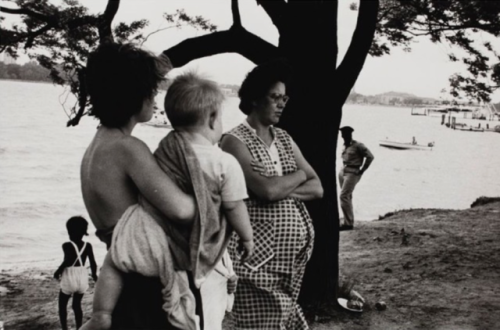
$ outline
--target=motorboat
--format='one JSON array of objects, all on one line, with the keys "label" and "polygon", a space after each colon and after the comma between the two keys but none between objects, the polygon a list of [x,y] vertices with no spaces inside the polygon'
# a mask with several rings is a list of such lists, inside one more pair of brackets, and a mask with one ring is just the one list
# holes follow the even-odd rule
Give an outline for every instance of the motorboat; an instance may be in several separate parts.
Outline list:
[{"label": "motorboat", "polygon": [[431,142],[426,145],[423,145],[411,142],[407,143],[403,142],[399,142],[386,140],[382,140],[378,142],[380,146],[392,149],[401,150],[432,150],[433,146],[434,146],[434,142]]},{"label": "motorboat", "polygon": [[168,121],[166,117],[165,112],[155,107],[153,114],[153,115],[150,121],[142,123],[144,125],[160,128],[172,128],[171,124]]},{"label": "motorboat", "polygon": [[483,132],[486,130],[483,128],[479,127],[475,127],[464,125],[466,126],[456,127],[453,129],[463,131],[478,132]]},{"label": "motorboat", "polygon": [[[444,114],[447,114],[448,112],[449,107],[445,106],[436,106],[438,107],[434,107],[424,108],[423,113],[428,116],[440,116]],[[412,109],[412,111],[412,116],[414,113]]]},{"label": "motorboat", "polygon": [[148,122],[142,123],[143,125],[155,127],[160,128],[172,128],[171,123],[170,125],[167,121],[161,122],[150,121]]}]

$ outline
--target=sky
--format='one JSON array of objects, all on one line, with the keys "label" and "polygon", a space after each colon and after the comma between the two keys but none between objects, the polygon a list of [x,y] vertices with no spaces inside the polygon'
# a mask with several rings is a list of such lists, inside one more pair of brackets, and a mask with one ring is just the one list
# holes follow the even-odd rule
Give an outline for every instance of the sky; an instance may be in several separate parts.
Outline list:
[{"label": "sky", "polygon": [[[354,88],[357,93],[372,95],[391,91],[411,93],[417,96],[450,99],[450,95],[441,93],[443,88],[449,89],[449,78],[453,73],[462,72],[466,69],[459,63],[450,62],[447,55],[450,51],[449,45],[441,44],[434,44],[427,38],[423,37],[413,44],[411,53],[398,48],[392,50],[390,55],[376,58],[369,56]],[[189,15],[201,15],[217,25],[218,30],[225,30],[232,25],[231,5],[230,0],[122,0],[114,22],[127,22],[147,18],[151,23],[144,32],[151,32],[169,25],[162,17],[163,13],[174,13],[176,9],[184,9]],[[180,70],[193,69],[205,74],[220,83],[233,84],[240,84],[247,72],[253,68],[254,64],[238,54],[223,54],[193,61]],[[273,44],[277,45],[279,36],[278,32],[265,12],[254,0],[239,0],[240,10],[243,25],[246,29]],[[171,47],[185,39],[207,33],[190,28],[179,30],[174,28],[163,31],[151,36],[144,45],[149,50],[158,53]],[[349,5],[357,0],[339,0],[338,42],[339,48],[339,64],[347,49],[356,23],[357,13],[349,9]],[[104,11],[107,1],[103,0],[80,0],[93,14]],[[500,102],[500,90],[492,96],[493,102]],[[0,0],[1,5],[15,7],[14,3],[4,0]],[[8,17],[9,21],[15,20],[15,17]],[[51,2],[60,3],[60,0],[51,0]],[[179,68],[171,73],[175,75]]]}]

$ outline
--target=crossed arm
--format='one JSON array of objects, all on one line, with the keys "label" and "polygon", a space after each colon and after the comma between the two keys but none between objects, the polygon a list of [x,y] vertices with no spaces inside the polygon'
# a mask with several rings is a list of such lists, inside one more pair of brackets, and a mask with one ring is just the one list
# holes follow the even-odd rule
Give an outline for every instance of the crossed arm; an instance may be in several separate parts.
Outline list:
[{"label": "crossed arm", "polygon": [[221,148],[236,157],[240,164],[243,170],[248,189],[261,199],[269,201],[275,201],[283,199],[287,197],[295,197],[305,201],[314,199],[321,198],[323,194],[323,190],[319,179],[316,173],[304,158],[297,145],[293,142],[293,148],[298,168],[296,172],[281,176],[277,176],[267,177],[265,171],[265,167],[253,159],[247,147],[237,138],[230,135],[225,135],[221,142]]}]

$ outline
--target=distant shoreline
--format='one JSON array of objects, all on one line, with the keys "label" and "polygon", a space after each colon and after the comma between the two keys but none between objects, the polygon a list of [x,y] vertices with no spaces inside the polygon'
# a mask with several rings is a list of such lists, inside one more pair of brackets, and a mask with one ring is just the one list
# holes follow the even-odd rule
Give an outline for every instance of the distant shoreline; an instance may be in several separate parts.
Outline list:
[{"label": "distant shoreline", "polygon": [[388,108],[386,107],[395,108],[399,108],[410,109],[416,106],[406,105],[399,105],[379,104],[373,103],[375,104],[365,103],[359,103],[347,102],[343,105],[357,105],[364,106],[377,107],[381,107]]},{"label": "distant shoreline", "polygon": [[32,80],[14,79],[10,79],[0,78],[0,81],[19,82],[36,83],[51,84],[55,85],[54,83],[50,81]]}]

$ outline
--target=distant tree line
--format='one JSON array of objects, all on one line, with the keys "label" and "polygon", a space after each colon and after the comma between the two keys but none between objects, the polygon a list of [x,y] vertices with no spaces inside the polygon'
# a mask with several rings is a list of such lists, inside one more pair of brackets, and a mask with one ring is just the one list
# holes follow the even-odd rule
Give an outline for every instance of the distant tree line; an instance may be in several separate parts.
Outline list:
[{"label": "distant tree line", "polygon": [[[431,98],[420,97],[408,94],[401,93],[401,96],[395,97],[386,97],[387,93],[376,95],[365,95],[354,92],[351,92],[347,100],[347,103],[356,104],[390,105],[403,106],[414,106],[437,105],[455,105],[455,106],[467,104],[469,106],[480,106],[480,103],[469,100],[468,102],[460,101],[456,99],[450,100],[445,100],[441,99],[439,100]],[[500,102],[498,103],[492,103],[492,104],[500,114]]]},{"label": "distant tree line", "polygon": [[[0,79],[17,80],[33,81],[52,82],[50,75],[50,70],[47,69],[40,65],[35,62],[29,62],[23,65],[15,64],[16,63],[7,64],[3,62],[0,62]],[[230,89],[233,94],[237,94],[240,86],[238,85],[225,84],[221,84],[221,87]],[[162,90],[167,90],[172,81],[167,79],[160,84],[159,89]],[[61,71],[59,67],[56,70]]]},{"label": "distant tree line", "polygon": [[220,86],[223,88],[230,89],[233,95],[234,94],[238,94],[238,92],[240,88],[240,86],[239,85],[227,84],[221,84]]},{"label": "distant tree line", "polygon": [[440,101],[437,100],[410,95],[401,94],[401,96],[393,97],[388,97],[386,93],[377,95],[365,95],[353,92],[351,92],[347,99],[347,103],[377,104],[382,105],[419,105],[434,104]]},{"label": "distant tree line", "polygon": [[30,62],[23,65],[15,64],[16,63],[8,64],[3,63],[5,62],[0,62],[0,79],[22,80],[35,81],[44,81],[51,82],[50,76],[50,71],[34,62]]}]

